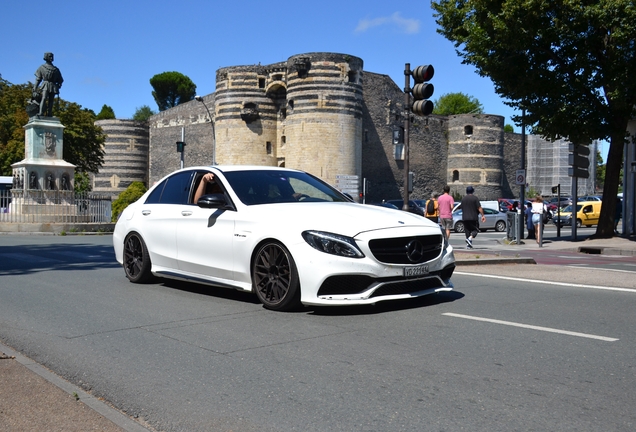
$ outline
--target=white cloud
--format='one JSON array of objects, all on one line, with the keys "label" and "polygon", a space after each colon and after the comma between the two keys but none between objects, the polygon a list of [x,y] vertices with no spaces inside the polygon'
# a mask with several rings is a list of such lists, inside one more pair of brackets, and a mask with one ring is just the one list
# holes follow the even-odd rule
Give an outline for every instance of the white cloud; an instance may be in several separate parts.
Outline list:
[{"label": "white cloud", "polygon": [[363,33],[371,28],[385,25],[389,25],[397,27],[401,31],[408,34],[414,34],[419,32],[420,24],[419,20],[413,19],[409,19],[402,17],[398,11],[389,16],[370,19],[366,18],[360,20],[355,30],[356,33]]}]

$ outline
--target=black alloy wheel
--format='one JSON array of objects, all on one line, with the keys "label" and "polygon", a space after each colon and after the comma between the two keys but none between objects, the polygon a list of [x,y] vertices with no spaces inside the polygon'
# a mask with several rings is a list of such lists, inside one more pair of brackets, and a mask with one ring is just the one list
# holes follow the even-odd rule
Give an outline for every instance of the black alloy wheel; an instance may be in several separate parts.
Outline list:
[{"label": "black alloy wheel", "polygon": [[259,247],[253,261],[252,272],[252,283],[257,296],[266,308],[277,311],[286,311],[296,309],[300,304],[299,278],[295,263],[289,251],[280,243],[271,241],[265,243]]},{"label": "black alloy wheel", "polygon": [[144,240],[136,233],[130,233],[126,238],[124,242],[123,261],[123,265],[126,276],[131,282],[138,283],[143,283],[148,281],[152,278],[151,269],[151,262]]}]

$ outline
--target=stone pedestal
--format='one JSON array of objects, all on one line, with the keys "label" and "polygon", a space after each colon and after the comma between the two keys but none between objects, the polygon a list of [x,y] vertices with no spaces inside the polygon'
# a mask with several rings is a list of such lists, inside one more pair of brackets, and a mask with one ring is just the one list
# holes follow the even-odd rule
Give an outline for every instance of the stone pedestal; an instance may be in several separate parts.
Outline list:
[{"label": "stone pedestal", "polygon": [[74,184],[74,165],[63,160],[63,133],[64,127],[56,117],[45,117],[35,116],[24,126],[25,132],[25,159],[12,165],[13,171],[13,211],[19,214],[30,215],[73,214],[77,211],[72,207]]}]

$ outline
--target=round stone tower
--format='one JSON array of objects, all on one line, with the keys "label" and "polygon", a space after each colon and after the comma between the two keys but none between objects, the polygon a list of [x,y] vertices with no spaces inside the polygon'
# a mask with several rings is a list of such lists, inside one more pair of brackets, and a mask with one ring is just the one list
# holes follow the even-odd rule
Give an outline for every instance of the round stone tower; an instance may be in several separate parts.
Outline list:
[{"label": "round stone tower", "polygon": [[94,125],[100,126],[106,135],[104,161],[103,165],[93,179],[93,191],[110,193],[114,198],[126,189],[132,182],[139,181],[144,183],[148,188],[149,127],[147,123],[130,120],[97,120]]},{"label": "round stone tower", "polygon": [[248,164],[278,166],[280,156],[277,150],[283,133],[280,128],[285,115],[286,73],[285,62],[267,66],[260,65],[228,67],[217,70],[216,77],[215,106],[216,161],[220,164]]},{"label": "round stone tower", "polygon": [[447,181],[452,191],[464,195],[467,186],[472,185],[475,189],[475,194],[482,200],[494,200],[501,197],[504,179],[504,117],[495,115],[472,114],[450,115],[448,121],[448,162]]},{"label": "round stone tower", "polygon": [[216,159],[218,164],[248,164],[282,166],[305,170],[335,185],[337,175],[361,175],[362,113],[362,59],[350,55],[329,53],[309,53],[290,57],[288,61],[265,66],[257,65],[220,68],[216,74],[215,111]]},{"label": "round stone tower", "polygon": [[287,110],[286,115],[284,153],[287,166],[307,171],[335,185],[337,175],[361,175],[362,117],[363,98],[362,89],[363,62],[360,58],[344,54],[326,53],[309,53],[290,57],[287,62]]}]

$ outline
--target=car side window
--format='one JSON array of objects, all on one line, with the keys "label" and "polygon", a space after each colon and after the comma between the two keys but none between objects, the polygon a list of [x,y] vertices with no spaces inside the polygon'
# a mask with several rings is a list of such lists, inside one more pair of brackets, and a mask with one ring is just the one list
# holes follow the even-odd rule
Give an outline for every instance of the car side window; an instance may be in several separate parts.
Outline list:
[{"label": "car side window", "polygon": [[[196,206],[195,197],[196,193],[202,179],[204,175],[208,173],[208,171],[199,171],[195,173],[193,189],[190,192],[190,193],[188,202]],[[206,185],[202,195],[213,194],[223,194],[224,191],[219,181],[218,177],[215,176],[214,180]]]},{"label": "car side window", "polygon": [[187,204],[191,185],[192,171],[186,171],[184,172],[180,172],[164,180],[161,184],[156,187],[146,200],[146,204]]}]

